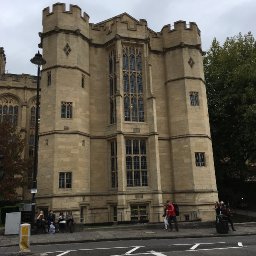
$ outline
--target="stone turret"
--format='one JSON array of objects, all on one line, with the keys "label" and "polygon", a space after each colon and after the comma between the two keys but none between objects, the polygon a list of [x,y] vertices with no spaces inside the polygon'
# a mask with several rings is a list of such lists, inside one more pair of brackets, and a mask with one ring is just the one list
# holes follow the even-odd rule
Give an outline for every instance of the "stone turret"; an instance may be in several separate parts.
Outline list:
[{"label": "stone turret", "polygon": [[[41,38],[41,46],[43,49],[43,56],[46,61],[42,71],[41,90],[40,140],[38,186],[38,198],[42,197],[53,196],[50,205],[57,209],[61,208],[67,209],[66,200],[58,200],[59,203],[54,203],[55,196],[61,196],[63,191],[59,189],[60,171],[66,178],[71,172],[74,180],[80,180],[81,182],[75,186],[70,191],[66,191],[66,196],[79,193],[85,193],[90,191],[90,174],[89,170],[90,164],[90,142],[88,134],[90,133],[89,114],[89,54],[89,17],[85,13],[81,17],[81,9],[75,5],[70,5],[70,9],[66,10],[65,4],[58,3],[53,5],[52,12],[49,11],[49,7],[43,10],[43,32],[40,34]],[[77,207],[76,199],[81,201],[80,196],[73,200],[70,207]]]},{"label": "stone turret", "polygon": [[[217,199],[217,195],[213,157],[209,124],[206,91],[204,78],[201,45],[200,32],[195,23],[190,23],[188,27],[184,21],[179,21],[174,24],[174,29],[170,29],[170,26],[165,26],[162,30],[166,76],[165,82],[168,100],[169,130],[171,141],[171,153],[173,157],[173,188],[176,201],[187,205],[187,210],[198,209],[202,218],[208,218],[212,211],[205,206],[200,208],[200,203],[209,204]],[[196,154],[203,154],[205,158],[203,166],[196,166]],[[193,97],[196,97],[196,102],[191,103]]]},{"label": "stone turret", "polygon": [[4,48],[2,47],[0,47],[0,75],[4,74],[5,72],[6,58],[4,51]]}]

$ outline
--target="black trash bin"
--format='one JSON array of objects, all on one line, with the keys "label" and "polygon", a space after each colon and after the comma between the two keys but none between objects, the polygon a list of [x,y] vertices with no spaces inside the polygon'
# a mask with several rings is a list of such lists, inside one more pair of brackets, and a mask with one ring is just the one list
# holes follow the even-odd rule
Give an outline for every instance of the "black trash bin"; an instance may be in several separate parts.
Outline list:
[{"label": "black trash bin", "polygon": [[228,221],[226,216],[224,215],[217,215],[216,218],[216,231],[220,234],[227,234],[229,230]]}]

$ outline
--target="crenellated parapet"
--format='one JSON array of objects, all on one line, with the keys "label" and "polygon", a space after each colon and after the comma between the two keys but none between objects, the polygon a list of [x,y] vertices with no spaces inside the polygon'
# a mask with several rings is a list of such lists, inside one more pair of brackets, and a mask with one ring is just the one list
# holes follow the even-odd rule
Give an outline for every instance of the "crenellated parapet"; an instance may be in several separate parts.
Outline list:
[{"label": "crenellated parapet", "polygon": [[181,46],[194,46],[201,47],[201,42],[200,31],[196,23],[192,22],[191,22],[187,25],[185,21],[178,21],[174,23],[174,28],[169,25],[164,26],[161,31],[162,36],[163,40],[163,47],[166,48],[171,48]]},{"label": "crenellated parapet", "polygon": [[89,17],[87,13],[83,12],[83,15],[80,7],[76,5],[70,5],[70,6],[69,10],[66,9],[66,5],[63,3],[57,3],[52,6],[52,10],[50,13],[50,8],[48,7],[43,10],[43,34],[49,33],[49,32],[53,31],[57,32],[61,30],[66,32],[70,31],[74,31],[83,35],[84,36],[88,36],[89,30]]},{"label": "crenellated parapet", "polygon": [[31,88],[35,90],[36,88],[36,76],[34,76],[27,74],[11,74],[8,73],[0,75],[1,88],[2,87],[9,87],[7,88],[16,87],[24,87]]}]

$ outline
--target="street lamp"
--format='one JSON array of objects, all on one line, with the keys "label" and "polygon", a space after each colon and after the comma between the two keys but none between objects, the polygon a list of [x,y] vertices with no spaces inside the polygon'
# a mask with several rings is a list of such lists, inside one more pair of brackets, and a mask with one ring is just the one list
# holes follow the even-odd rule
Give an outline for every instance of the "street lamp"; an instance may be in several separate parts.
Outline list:
[{"label": "street lamp", "polygon": [[34,147],[34,148],[33,171],[32,182],[32,187],[31,191],[32,195],[32,224],[34,224],[35,220],[35,194],[37,191],[37,182],[38,162],[38,144],[39,136],[38,138],[39,128],[39,122],[38,124],[39,115],[40,95],[39,97],[40,89],[40,67],[46,63],[39,51],[35,55],[30,61],[34,64],[37,65],[37,79],[36,98],[36,108],[35,127]]}]

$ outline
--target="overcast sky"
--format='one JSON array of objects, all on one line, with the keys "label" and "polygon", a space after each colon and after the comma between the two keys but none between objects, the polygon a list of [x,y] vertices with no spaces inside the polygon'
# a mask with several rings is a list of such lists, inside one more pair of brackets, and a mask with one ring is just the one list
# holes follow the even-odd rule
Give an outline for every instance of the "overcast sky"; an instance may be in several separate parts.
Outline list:
[{"label": "overcast sky", "polygon": [[[69,4],[76,4],[85,12],[90,16],[90,23],[97,23],[122,13],[126,12],[137,19],[146,19],[150,28],[156,32],[161,31],[162,27],[167,24],[172,24],[176,21],[181,20],[188,22],[196,22],[201,31],[202,43],[202,47],[204,51],[208,50],[214,37],[219,41],[223,43],[227,37],[231,37],[237,35],[240,31],[243,35],[251,31],[256,38],[256,24],[255,20],[256,8],[256,0],[170,0],[70,0],[59,1],[65,3],[69,10]],[[46,7],[51,6],[58,1],[48,0],[0,0],[0,47],[4,47],[5,52],[7,59],[6,70],[10,73],[19,74],[23,73],[32,74],[36,74],[36,69],[34,65],[30,63],[30,60],[38,50],[39,37],[38,32],[42,31],[42,10]]]}]

